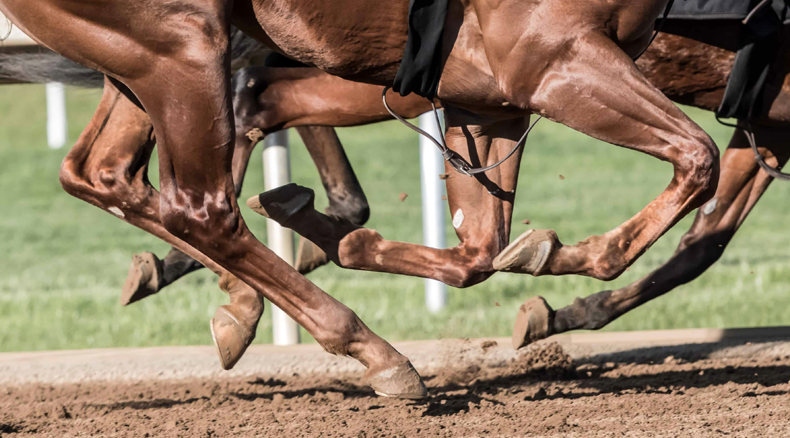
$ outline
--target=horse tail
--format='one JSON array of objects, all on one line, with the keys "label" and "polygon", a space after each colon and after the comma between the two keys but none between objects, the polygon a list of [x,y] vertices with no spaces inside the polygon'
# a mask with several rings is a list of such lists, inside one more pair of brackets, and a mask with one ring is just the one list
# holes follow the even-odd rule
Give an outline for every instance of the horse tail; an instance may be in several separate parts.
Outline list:
[{"label": "horse tail", "polygon": [[[104,74],[71,61],[47,49],[42,48],[38,53],[4,53],[0,52],[0,84],[7,83],[38,83],[59,82],[64,84],[86,88],[102,88],[104,81]],[[255,62],[266,57],[272,51],[262,44],[246,35],[234,27],[231,35],[233,63],[241,67]]]},{"label": "horse tail", "polygon": [[39,83],[58,82],[69,85],[87,88],[102,88],[104,81],[104,74],[73,62],[53,52],[42,48],[40,53],[0,53],[0,83]]}]

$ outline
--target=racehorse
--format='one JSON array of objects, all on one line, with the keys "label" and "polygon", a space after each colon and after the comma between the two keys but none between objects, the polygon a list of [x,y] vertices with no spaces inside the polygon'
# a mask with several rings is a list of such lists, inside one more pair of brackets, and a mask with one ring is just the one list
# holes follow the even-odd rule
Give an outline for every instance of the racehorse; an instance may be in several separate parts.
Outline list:
[{"label": "racehorse", "polygon": [[[0,9],[35,40],[73,60],[109,75],[150,117],[159,147],[161,195],[159,205],[161,234],[170,233],[179,244],[192,246],[196,256],[212,260],[271,300],[309,331],[327,352],[352,356],[368,367],[367,375],[376,392],[389,396],[423,397],[426,389],[408,360],[365,326],[353,312],[314,286],[251,236],[239,213],[231,171],[234,128],[230,97],[229,28],[231,22],[286,55],[348,79],[384,85],[394,78],[406,42],[407,2],[354,2],[352,15],[343,1],[239,2],[181,0],[130,5],[116,0],[88,4],[54,0],[30,4],[21,0],[0,0]],[[493,252],[495,270],[545,275],[582,274],[605,280],[617,276],[678,220],[714,195],[718,176],[718,152],[711,139],[641,75],[632,60],[650,40],[654,22],[667,3],[656,0],[637,4],[601,2],[579,4],[565,0],[513,2],[459,1],[449,2],[441,53],[443,69],[437,97],[446,109],[447,145],[472,166],[494,164],[512,149],[526,127],[527,114],[537,113],[604,141],[647,153],[671,163],[676,171],[666,191],[633,218],[611,232],[565,247],[552,231],[531,232],[508,246],[509,224],[500,224],[494,238],[467,234],[476,212],[453,210],[458,232],[484,243],[482,253],[456,252],[445,258],[428,260],[384,240],[370,229],[352,229],[310,209],[310,197],[289,187],[260,197],[261,208],[284,221],[310,223],[323,232],[330,257],[343,266],[419,275],[450,262],[460,266],[474,264]],[[476,198],[484,208],[497,201],[509,215],[516,181],[503,178],[503,171],[521,157],[517,152],[513,160],[463,183],[465,191],[453,195]],[[121,204],[108,210],[125,214]]]}]

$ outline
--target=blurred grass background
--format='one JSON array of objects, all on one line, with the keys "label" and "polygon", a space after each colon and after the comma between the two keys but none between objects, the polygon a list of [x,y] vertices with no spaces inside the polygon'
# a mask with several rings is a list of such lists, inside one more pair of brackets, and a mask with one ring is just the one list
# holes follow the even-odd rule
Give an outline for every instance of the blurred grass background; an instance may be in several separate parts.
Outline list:
[{"label": "blurred grass background", "polygon": [[[133,253],[152,251],[163,257],[169,248],[165,243],[69,195],[60,188],[57,170],[68,149],[52,151],[46,147],[44,87],[40,85],[0,86],[0,351],[137,346],[211,344],[208,322],[217,306],[228,302],[212,274],[204,270],[178,281],[157,295],[123,309],[117,301]],[[576,297],[625,285],[647,274],[670,256],[691,221],[692,214],[671,231],[620,278],[608,283],[581,277],[537,278],[499,273],[482,284],[465,290],[451,289],[448,309],[434,316],[425,310],[422,279],[325,267],[309,276],[316,284],[355,310],[374,331],[391,341],[451,337],[508,336],[519,304],[526,298],[541,294],[556,308],[569,304]],[[542,121],[531,135],[522,162],[512,239],[528,228],[555,228],[563,242],[572,243],[615,227],[639,211],[668,184],[672,167],[645,155],[604,144],[551,122]],[[790,234],[783,229],[790,212],[790,184],[774,183],[718,263],[698,280],[619,319],[604,330],[780,325],[790,323],[790,269]],[[338,130],[373,209],[369,225],[389,240],[422,242],[417,134],[393,122],[373,126]],[[98,90],[67,89],[70,140],[74,141],[93,113],[101,94]],[[316,188],[320,208],[326,205],[317,173],[295,133],[292,137],[292,171],[294,182]],[[685,108],[723,149],[732,131],[717,124],[711,113]],[[260,152],[255,151],[242,199],[262,191]],[[242,211],[256,236],[265,238],[264,221],[242,205]],[[264,315],[255,343],[271,343],[270,315]],[[447,233],[451,246],[457,242],[448,218]],[[401,191],[411,195],[402,203],[397,199]],[[530,218],[529,226],[520,223]]]}]

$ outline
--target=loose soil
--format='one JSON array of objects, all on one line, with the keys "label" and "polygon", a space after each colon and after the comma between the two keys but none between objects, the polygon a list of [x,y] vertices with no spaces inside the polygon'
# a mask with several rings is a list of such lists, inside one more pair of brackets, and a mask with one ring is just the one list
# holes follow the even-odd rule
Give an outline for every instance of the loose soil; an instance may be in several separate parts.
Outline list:
[{"label": "loose soil", "polygon": [[533,437],[788,437],[790,433],[790,356],[747,358],[700,358],[688,360],[669,356],[662,360],[632,359],[621,361],[572,360],[558,344],[544,343],[521,351],[507,361],[481,367],[473,358],[494,349],[492,343],[469,341],[460,348],[446,351],[457,356],[456,366],[424,377],[431,393],[428,400],[419,402],[376,397],[357,374],[284,375],[221,379],[204,378],[129,382],[119,381],[92,381],[88,383],[0,385],[0,436],[224,437],[229,436],[308,437],[528,436]]}]

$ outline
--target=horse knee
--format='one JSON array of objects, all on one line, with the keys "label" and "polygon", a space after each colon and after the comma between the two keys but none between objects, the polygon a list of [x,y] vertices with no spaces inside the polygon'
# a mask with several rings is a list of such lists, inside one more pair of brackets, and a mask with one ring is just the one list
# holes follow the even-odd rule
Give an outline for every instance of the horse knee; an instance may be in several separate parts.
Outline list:
[{"label": "horse knee", "polygon": [[698,207],[714,196],[717,188],[720,168],[719,163],[719,150],[711,138],[702,130],[696,129],[689,138],[683,141],[682,146],[683,154],[678,161],[678,168],[694,191],[693,208]]},{"label": "horse knee", "polygon": [[135,181],[135,176],[124,171],[124,166],[103,165],[93,168],[83,165],[68,155],[61,167],[59,178],[62,188],[71,195],[94,205],[122,218],[125,216],[123,210],[143,208],[149,195],[148,188],[142,181]]}]

